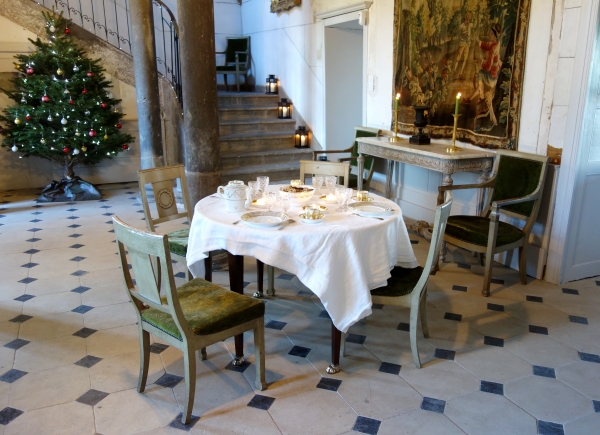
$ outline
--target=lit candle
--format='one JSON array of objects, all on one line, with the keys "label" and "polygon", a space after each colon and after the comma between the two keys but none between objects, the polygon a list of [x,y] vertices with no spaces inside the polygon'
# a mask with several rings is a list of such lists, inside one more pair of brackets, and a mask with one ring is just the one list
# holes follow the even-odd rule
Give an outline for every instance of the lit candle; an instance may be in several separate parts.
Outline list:
[{"label": "lit candle", "polygon": [[288,109],[287,107],[283,107],[282,110],[282,115],[285,119],[288,115]]},{"label": "lit candle", "polygon": [[459,104],[461,97],[461,93],[459,92],[456,97],[455,111],[455,115],[458,115],[459,113]]},{"label": "lit candle", "polygon": [[395,108],[396,112],[398,110],[400,95],[400,93],[398,93],[396,94],[395,103]]},{"label": "lit candle", "polygon": [[336,198],[334,194],[332,193],[331,193],[326,196],[325,200],[331,202],[336,201]]},{"label": "lit candle", "polygon": [[257,206],[261,206],[265,205],[265,201],[264,198],[260,198],[256,200],[256,204]]},{"label": "lit candle", "polygon": [[273,92],[274,94],[275,90],[276,83],[272,82],[270,84],[270,92]]},{"label": "lit candle", "polygon": [[300,137],[301,141],[301,146],[306,146],[306,137],[305,135],[301,135]]}]

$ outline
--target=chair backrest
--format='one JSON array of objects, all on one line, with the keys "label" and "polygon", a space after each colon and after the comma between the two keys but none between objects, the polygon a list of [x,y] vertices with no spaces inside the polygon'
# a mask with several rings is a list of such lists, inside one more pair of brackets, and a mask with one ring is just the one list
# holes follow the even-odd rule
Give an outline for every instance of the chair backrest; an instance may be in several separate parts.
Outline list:
[{"label": "chair backrest", "polygon": [[[187,337],[190,333],[189,328],[182,311],[177,295],[173,273],[167,235],[152,233],[131,226],[125,223],[117,217],[113,215],[113,224],[120,257],[125,286],[132,302],[139,313],[149,306],[171,316],[177,325],[182,335]],[[161,291],[165,294],[167,301],[166,305],[161,302]],[[131,274],[132,270],[135,277],[135,286]],[[131,265],[131,272],[128,266],[128,258]]]},{"label": "chair backrest", "polygon": [[[155,231],[154,225],[164,222],[182,218],[187,218],[191,224],[192,212],[189,203],[187,185],[185,176],[184,165],[174,165],[142,170],[138,170],[138,179],[143,208],[148,229],[153,232]],[[151,184],[153,190],[158,218],[152,218],[146,191],[146,184]],[[182,212],[178,210],[174,187],[178,179],[179,181],[184,209]]]},{"label": "chair backrest", "polygon": [[436,212],[434,221],[431,241],[425,265],[421,276],[412,293],[412,298],[420,298],[420,295],[425,288],[432,269],[437,263],[440,249],[448,218],[450,214],[453,198],[451,191],[445,191],[444,203],[436,207]]},{"label": "chair backrest", "polygon": [[[353,144],[352,153],[353,158],[358,156],[358,143],[356,139],[366,137],[380,137],[382,133],[381,129],[359,126],[355,126],[355,139]],[[374,158],[366,156],[365,158],[364,167],[365,170],[370,171],[374,162]],[[357,166],[356,159],[350,162],[351,166]]]},{"label": "chair backrest", "polygon": [[536,199],[527,202],[505,206],[502,211],[510,215],[525,220],[536,219],[541,199],[549,157],[513,151],[498,150],[493,171],[496,179],[489,196],[488,206],[485,211],[486,215],[492,202],[519,198],[536,193]]},{"label": "chair backrest", "polygon": [[225,65],[235,63],[236,59],[236,52],[238,52],[239,63],[247,66],[250,60],[250,37],[249,36],[245,37],[231,37],[227,38],[227,44],[225,52]]},{"label": "chair backrest", "polygon": [[343,186],[348,187],[350,168],[349,162],[334,162],[312,161],[300,160],[300,178],[304,184],[305,182],[305,178],[309,173],[311,176],[318,175],[334,175],[339,177],[343,177]]}]

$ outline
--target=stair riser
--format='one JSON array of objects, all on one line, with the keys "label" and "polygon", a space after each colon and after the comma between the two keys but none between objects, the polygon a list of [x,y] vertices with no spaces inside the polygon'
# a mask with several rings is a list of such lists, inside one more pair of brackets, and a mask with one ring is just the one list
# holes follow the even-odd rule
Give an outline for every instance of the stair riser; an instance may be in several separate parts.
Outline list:
[{"label": "stair riser", "polygon": [[251,119],[277,119],[278,112],[276,108],[250,108],[252,109],[236,110],[219,110],[219,117],[220,121],[240,120]]},{"label": "stair riser", "polygon": [[226,105],[246,105],[275,108],[277,107],[277,103],[281,100],[278,96],[262,96],[260,94],[256,95],[239,96],[231,95],[219,95],[218,100],[219,106]]},{"label": "stair riser", "polygon": [[294,140],[292,135],[288,138],[259,138],[253,139],[251,138],[243,140],[234,140],[220,139],[220,148],[221,152],[234,152],[255,151],[281,149],[291,149],[294,145]]},{"label": "stair riser", "polygon": [[222,156],[221,159],[223,169],[227,169],[245,166],[251,166],[284,163],[298,162],[301,160],[312,160],[312,151],[301,153],[280,154],[270,155],[268,154],[252,156]]},{"label": "stair riser", "polygon": [[221,181],[222,184],[225,184],[233,180],[240,180],[246,183],[249,181],[255,181],[257,176],[258,175],[268,175],[271,182],[276,181],[290,180],[299,178],[299,168],[297,169],[290,169],[273,171],[265,172],[265,174],[236,174],[231,175],[227,174],[222,174]]},{"label": "stair riser", "polygon": [[284,132],[293,135],[295,128],[295,121],[287,122],[289,121],[283,121],[281,122],[258,123],[238,124],[220,124],[219,129],[220,135],[263,132]]}]

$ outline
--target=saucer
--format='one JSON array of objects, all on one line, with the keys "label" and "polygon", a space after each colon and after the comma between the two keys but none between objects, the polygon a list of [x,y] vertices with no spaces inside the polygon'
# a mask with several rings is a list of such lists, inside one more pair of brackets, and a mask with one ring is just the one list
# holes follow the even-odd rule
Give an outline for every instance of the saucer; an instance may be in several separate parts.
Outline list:
[{"label": "saucer", "polygon": [[[370,197],[369,196],[366,200],[362,200],[362,202],[370,202],[374,201],[374,198]],[[350,198],[354,201],[359,201],[357,196],[353,196]]]},{"label": "saucer", "polygon": [[305,213],[299,215],[299,216],[302,222],[306,224],[312,224],[310,225],[318,224],[324,221],[324,215],[322,214],[320,214],[318,219],[307,219]]},{"label": "saucer", "polygon": [[[319,210],[322,214],[323,212],[327,211],[327,207],[323,205],[320,205],[316,204],[319,209]],[[311,205],[307,205],[301,208],[303,209],[301,210],[305,211],[313,206]]]}]

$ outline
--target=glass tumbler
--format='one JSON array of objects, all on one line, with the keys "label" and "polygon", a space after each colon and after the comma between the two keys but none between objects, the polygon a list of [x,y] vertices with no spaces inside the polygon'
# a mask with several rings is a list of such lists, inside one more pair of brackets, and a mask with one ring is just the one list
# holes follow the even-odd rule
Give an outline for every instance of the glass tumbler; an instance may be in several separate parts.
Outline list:
[{"label": "glass tumbler", "polygon": [[258,178],[257,176],[258,189],[263,197],[266,191],[266,189],[269,184],[269,177],[267,176],[259,176]]},{"label": "glass tumbler", "polygon": [[314,176],[312,179],[312,183],[315,189],[315,193],[318,193],[322,186],[323,186],[324,180],[323,176]]},{"label": "glass tumbler", "polygon": [[333,191],[337,183],[337,176],[326,176],[325,179],[325,184],[329,194],[333,193]]},{"label": "glass tumbler", "polygon": [[271,210],[273,206],[276,202],[276,193],[274,192],[265,192],[263,196],[265,203],[269,212]]},{"label": "glass tumbler", "polygon": [[334,193],[337,203],[338,203],[338,207],[335,211],[340,212],[345,211],[343,206],[346,194],[346,188],[344,187],[337,187],[334,189]]},{"label": "glass tumbler", "polygon": [[287,214],[287,213],[291,206],[291,196],[287,195],[280,195],[279,202],[280,205],[284,213]]},{"label": "glass tumbler", "polygon": [[251,189],[251,199],[254,200],[256,199],[257,195],[258,186],[258,182],[256,181],[250,181],[249,180],[248,185]]}]

